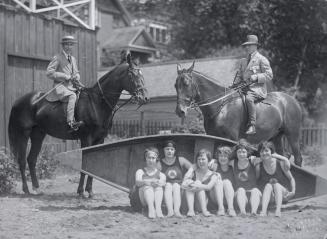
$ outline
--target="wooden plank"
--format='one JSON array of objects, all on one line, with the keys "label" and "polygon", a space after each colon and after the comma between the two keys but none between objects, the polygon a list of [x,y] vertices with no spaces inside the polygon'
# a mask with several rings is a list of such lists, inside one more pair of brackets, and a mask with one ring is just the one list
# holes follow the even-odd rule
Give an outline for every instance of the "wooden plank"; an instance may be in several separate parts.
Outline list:
[{"label": "wooden plank", "polygon": [[89,86],[87,76],[87,70],[88,72],[86,49],[85,35],[83,31],[79,31],[81,32],[78,32],[78,43],[77,48],[78,56],[78,66],[80,73],[82,83],[83,83],[87,86]]},{"label": "wooden plank", "polygon": [[14,51],[14,38],[15,32],[14,34],[15,28],[15,16],[13,12],[11,11],[7,11],[6,14],[6,34],[5,32],[6,40],[6,50],[9,51]]},{"label": "wooden plank", "polygon": [[45,55],[45,47],[44,40],[45,42],[44,29],[44,20],[41,18],[36,18],[36,51],[36,55]]},{"label": "wooden plank", "polygon": [[[0,10],[0,79],[4,79],[0,81],[0,107],[1,109],[5,109],[5,83],[6,79],[5,76],[6,58],[6,56],[7,58],[5,44],[6,46],[6,39],[5,35],[6,31],[6,14],[3,9],[2,7]],[[5,122],[6,122],[4,113],[2,113],[0,119],[0,146],[6,146],[5,140],[7,129],[6,131],[6,126]]]},{"label": "wooden plank", "polygon": [[22,20],[22,24],[21,22],[22,28],[21,37],[23,42],[22,43],[22,53],[26,54],[27,55],[31,54],[30,44],[31,46],[30,39],[30,15],[26,14],[22,14],[21,16]]},{"label": "wooden plank", "polygon": [[23,15],[17,12],[16,11],[14,18],[14,45],[15,43],[14,51],[17,52],[23,52],[23,40],[22,36],[23,26],[24,22],[23,24],[24,18],[23,20]]},{"label": "wooden plank", "polygon": [[30,15],[30,19],[29,26],[30,24],[29,31],[29,42],[30,42],[29,46],[30,50],[29,54],[33,56],[36,56],[37,54],[37,49],[36,51],[37,43],[36,39],[38,36],[37,37],[36,22],[36,17],[34,15]]}]

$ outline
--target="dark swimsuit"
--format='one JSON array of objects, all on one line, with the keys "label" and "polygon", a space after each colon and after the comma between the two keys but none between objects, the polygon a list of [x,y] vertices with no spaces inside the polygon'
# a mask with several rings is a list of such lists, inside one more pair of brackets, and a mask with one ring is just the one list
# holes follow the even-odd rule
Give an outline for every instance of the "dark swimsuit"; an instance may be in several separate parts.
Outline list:
[{"label": "dark swimsuit", "polygon": [[166,176],[166,182],[171,183],[181,183],[183,179],[182,168],[180,164],[179,159],[180,158],[176,157],[175,162],[171,165],[167,165],[162,159],[161,161],[162,171]]},{"label": "dark swimsuit", "polygon": [[278,162],[276,162],[276,167],[275,171],[272,175],[267,173],[264,167],[262,161],[260,164],[260,176],[258,180],[258,183],[260,190],[263,190],[265,187],[267,183],[269,183],[273,184],[278,182],[279,183],[287,189],[289,190],[290,183],[289,180],[284,173],[280,163]]},{"label": "dark swimsuit", "polygon": [[142,169],[144,173],[142,176],[143,181],[145,179],[160,179],[160,172],[158,169],[157,172],[153,175],[148,175],[146,170],[144,169],[146,168]]},{"label": "dark swimsuit", "polygon": [[246,190],[250,190],[257,187],[256,179],[256,175],[254,166],[253,166],[250,161],[245,169],[239,169],[237,164],[238,160],[234,160],[234,172],[235,186],[236,190],[239,188],[243,188]]},{"label": "dark swimsuit", "polygon": [[217,167],[217,174],[218,172],[221,176],[222,180],[226,180],[225,179],[229,180],[232,184],[232,185],[236,184],[234,182],[234,176],[233,167],[229,165],[228,168],[228,170],[226,172],[221,169],[221,167]]}]

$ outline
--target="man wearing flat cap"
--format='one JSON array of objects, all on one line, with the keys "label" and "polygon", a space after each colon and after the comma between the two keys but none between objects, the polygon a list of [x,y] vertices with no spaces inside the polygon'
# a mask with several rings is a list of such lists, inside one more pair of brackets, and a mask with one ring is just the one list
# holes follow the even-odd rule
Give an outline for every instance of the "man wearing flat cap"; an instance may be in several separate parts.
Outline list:
[{"label": "man wearing flat cap", "polygon": [[241,45],[244,46],[247,53],[247,57],[240,60],[239,68],[235,78],[234,84],[236,85],[240,83],[249,83],[251,84],[242,91],[245,95],[246,103],[248,111],[248,128],[246,134],[256,134],[255,124],[256,126],[256,114],[255,101],[261,100],[267,98],[267,82],[273,79],[273,75],[272,70],[269,62],[267,58],[262,55],[257,51],[258,41],[258,37],[255,35],[247,35],[247,41]]},{"label": "man wearing flat cap", "polygon": [[80,80],[80,76],[77,65],[75,57],[72,56],[72,51],[74,46],[77,42],[73,36],[64,36],[61,41],[62,51],[53,57],[47,68],[47,76],[54,81],[54,86],[55,88],[47,98],[53,101],[59,100],[62,101],[68,101],[67,110],[67,123],[72,130],[77,130],[84,122],[76,122],[74,118],[74,112],[76,100],[77,96],[76,95],[77,87],[84,87]]}]

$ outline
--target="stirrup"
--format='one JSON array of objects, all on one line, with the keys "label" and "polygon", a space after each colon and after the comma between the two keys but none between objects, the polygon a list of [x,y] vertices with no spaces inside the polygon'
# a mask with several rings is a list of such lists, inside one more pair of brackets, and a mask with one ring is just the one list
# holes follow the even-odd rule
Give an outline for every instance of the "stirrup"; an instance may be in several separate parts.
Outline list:
[{"label": "stirrup", "polygon": [[85,123],[82,121],[77,121],[79,122],[74,121],[70,121],[69,123],[68,121],[68,126],[69,126],[71,130],[75,131],[79,130],[80,126],[81,126]]},{"label": "stirrup", "polygon": [[246,134],[250,134],[249,135],[257,133],[256,132],[256,130],[254,125],[250,125],[252,126],[249,126],[248,131],[247,129]]}]

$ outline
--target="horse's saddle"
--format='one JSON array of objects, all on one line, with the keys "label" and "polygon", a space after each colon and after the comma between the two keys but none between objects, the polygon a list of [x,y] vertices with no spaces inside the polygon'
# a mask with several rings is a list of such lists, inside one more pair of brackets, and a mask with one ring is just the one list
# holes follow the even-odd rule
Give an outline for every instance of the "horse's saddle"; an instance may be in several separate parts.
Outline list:
[{"label": "horse's saddle", "polygon": [[[235,101],[241,98],[246,114],[249,113],[246,111],[248,111],[245,100],[245,95],[241,93],[236,93],[234,94],[233,94],[229,97],[225,98],[218,107],[216,114],[211,117],[213,117],[219,113],[223,107],[225,105],[230,102]],[[259,99],[255,101],[255,104],[261,104],[272,105],[274,101],[273,102],[273,98],[268,92],[268,96],[264,99]]]}]

